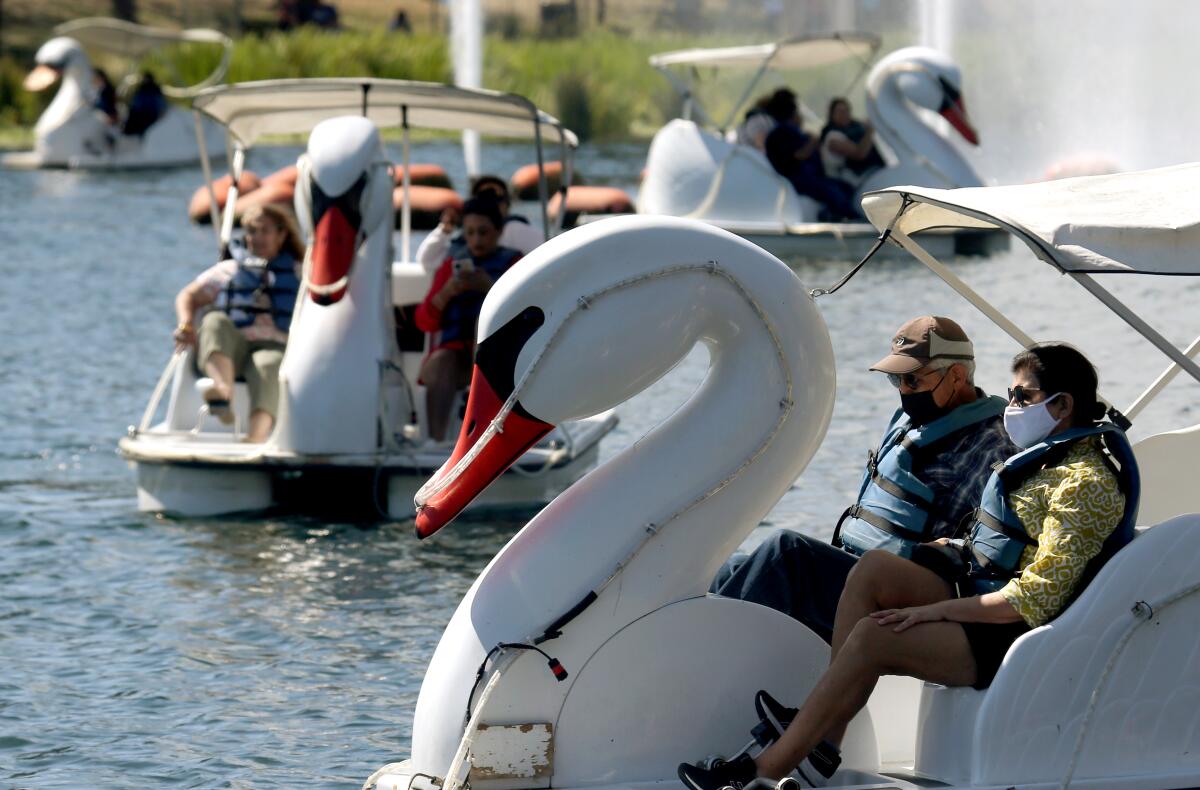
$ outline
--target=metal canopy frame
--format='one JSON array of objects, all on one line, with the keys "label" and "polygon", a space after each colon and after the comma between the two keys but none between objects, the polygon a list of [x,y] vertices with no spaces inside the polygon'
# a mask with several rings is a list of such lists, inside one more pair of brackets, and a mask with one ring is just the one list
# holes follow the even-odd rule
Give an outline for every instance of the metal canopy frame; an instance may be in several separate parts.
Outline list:
[{"label": "metal canopy frame", "polygon": [[[213,185],[211,161],[203,135],[202,115],[209,114],[198,108],[193,108],[201,164],[210,200],[210,212],[221,256],[225,254],[232,236],[235,206],[238,196],[238,183],[244,169],[246,153],[253,144],[242,142],[225,123],[227,152],[231,181],[224,209],[218,220],[217,202]],[[573,175],[574,134],[558,122],[529,103],[531,135],[535,148],[538,171],[538,191],[544,238],[549,240],[552,229],[548,212],[549,192],[545,169],[544,143],[542,125],[549,123],[559,131],[560,155],[564,170],[559,189],[561,207],[557,229],[561,231],[566,213],[567,190]],[[410,142],[409,108],[418,104],[401,102],[397,107],[401,132],[402,176],[401,244],[403,259],[407,261],[411,259]],[[444,88],[448,91],[472,91],[461,87],[393,80],[364,79],[360,81],[342,80],[343,85],[354,85],[361,93],[361,116],[369,117],[371,89],[377,85],[416,86],[423,90]],[[286,85],[302,85],[306,82],[331,82],[327,80],[288,80]],[[491,91],[473,91],[482,95],[499,96]],[[226,86],[222,90],[237,90],[238,84]]]},{"label": "metal canopy frame", "polygon": [[[1180,371],[1185,371],[1200,384],[1200,367],[1193,358],[1200,350],[1200,335],[1182,351],[1158,332],[1108,290],[1104,288],[1089,274],[1080,272],[1064,272],[1171,360],[1169,366],[1122,412],[1131,421],[1161,392]],[[1025,348],[1037,344],[1034,339],[932,255],[916,239],[895,228],[899,219],[912,203],[906,199],[901,204],[892,221],[891,238]],[[1014,227],[1002,227],[1022,239],[1024,234],[1016,233]]]}]

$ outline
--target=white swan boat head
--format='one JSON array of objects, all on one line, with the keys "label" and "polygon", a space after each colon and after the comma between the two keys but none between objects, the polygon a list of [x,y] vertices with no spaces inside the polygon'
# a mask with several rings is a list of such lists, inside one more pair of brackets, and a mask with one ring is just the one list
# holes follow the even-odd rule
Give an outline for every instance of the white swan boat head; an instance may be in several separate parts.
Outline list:
[{"label": "white swan boat head", "polygon": [[[143,133],[125,135],[95,110],[96,89],[93,84],[94,70],[86,49],[108,53],[132,62],[155,50],[179,43],[208,44],[223,48],[218,64],[202,81],[192,85],[161,85],[164,94],[175,99],[190,99],[200,91],[220,81],[226,73],[232,53],[232,41],[219,31],[206,29],[172,30],[143,26],[115,19],[85,18],[61,24],[53,30],[58,35],[41,45],[35,56],[35,67],[23,82],[27,90],[41,92],[60,82],[59,89],[35,126],[35,150],[5,155],[0,162],[7,167],[25,168],[48,167],[90,168],[96,169],[169,166],[194,163],[200,155],[194,141],[191,118],[172,106]],[[213,126],[203,130],[215,148],[220,142],[220,134]],[[117,81],[124,87],[135,75]]]}]

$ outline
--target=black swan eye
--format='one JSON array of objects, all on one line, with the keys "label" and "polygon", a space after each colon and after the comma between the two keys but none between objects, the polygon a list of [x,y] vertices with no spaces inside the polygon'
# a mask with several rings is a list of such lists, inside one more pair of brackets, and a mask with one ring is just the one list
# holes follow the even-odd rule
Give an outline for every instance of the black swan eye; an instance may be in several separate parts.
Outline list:
[{"label": "black swan eye", "polygon": [[[480,343],[477,348],[475,364],[500,399],[507,399],[515,389],[514,372],[518,355],[530,338],[545,322],[544,312],[538,307],[532,306],[522,311]],[[529,416],[518,404],[516,408],[523,416]]]}]

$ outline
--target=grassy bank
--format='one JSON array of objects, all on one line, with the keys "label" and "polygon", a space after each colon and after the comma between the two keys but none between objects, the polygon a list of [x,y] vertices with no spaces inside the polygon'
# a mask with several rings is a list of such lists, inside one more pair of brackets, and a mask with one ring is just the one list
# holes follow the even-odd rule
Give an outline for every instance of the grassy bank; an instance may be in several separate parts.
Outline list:
[{"label": "grassy bank", "polygon": [[[585,139],[608,140],[647,136],[678,110],[678,101],[666,81],[646,63],[650,54],[678,47],[730,43],[725,38],[664,35],[642,38],[600,30],[573,39],[506,39],[497,35],[486,38],[484,84],[489,88],[521,94],[560,118]],[[331,33],[308,28],[293,32],[241,37],[236,43],[227,80],[231,82],[277,78],[361,75],[446,82],[453,76],[446,37],[433,34],[402,36],[384,31]],[[29,94],[20,85],[29,65],[5,57],[0,60],[0,127],[9,127],[0,139],[12,139],[12,127],[30,127],[51,96]],[[211,47],[183,47],[157,54],[143,64],[165,81],[198,81],[215,66],[216,54]]]}]

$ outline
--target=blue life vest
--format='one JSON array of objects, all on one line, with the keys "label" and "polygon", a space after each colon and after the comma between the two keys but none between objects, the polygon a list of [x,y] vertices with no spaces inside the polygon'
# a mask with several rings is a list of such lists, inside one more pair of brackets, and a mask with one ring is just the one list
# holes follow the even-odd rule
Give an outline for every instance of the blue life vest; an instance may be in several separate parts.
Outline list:
[{"label": "blue life vest", "polygon": [[[478,291],[466,291],[453,298],[446,306],[442,314],[439,344],[460,340],[469,343],[473,342],[477,319],[486,294]],[[472,258],[474,268],[484,270],[495,282],[505,272],[520,255],[517,250],[501,247],[485,259]]]},{"label": "blue life vest", "polygon": [[935,515],[945,519],[948,515],[936,513],[933,489],[914,474],[914,461],[918,455],[935,454],[950,441],[957,440],[961,432],[1002,415],[1006,405],[1004,399],[996,396],[985,396],[956,408],[948,414],[925,425],[913,427],[903,410],[898,410],[889,424],[879,448],[870,454],[856,503],[844,512],[835,530],[833,543],[859,556],[872,549],[883,549],[910,559],[913,547],[936,538],[932,531]]},{"label": "blue life vest", "polygon": [[1140,492],[1140,478],[1133,451],[1123,431],[1109,422],[1097,425],[1072,429],[1056,434],[1010,458],[995,469],[987,484],[968,539],[968,594],[979,594],[998,590],[1020,573],[1020,560],[1025,547],[1037,545],[1037,540],[1029,535],[1009,503],[1008,495],[1041,469],[1059,464],[1073,445],[1089,436],[1100,436],[1109,454],[1119,467],[1113,469],[1126,501],[1121,521],[1103,545],[1100,554],[1089,563],[1084,579],[1076,590],[1082,590],[1086,583],[1113,554],[1133,539]]},{"label": "blue life vest", "polygon": [[[215,307],[227,313],[235,325],[240,328],[251,325],[259,314],[266,312],[270,314],[276,326],[283,332],[288,332],[300,287],[300,280],[295,271],[295,262],[290,253],[280,252],[264,266],[246,263],[252,258],[246,256],[239,260],[237,270],[218,299]],[[262,306],[261,302],[264,295],[269,302],[269,307]]]}]

